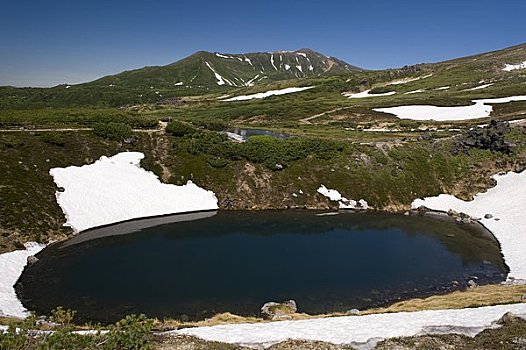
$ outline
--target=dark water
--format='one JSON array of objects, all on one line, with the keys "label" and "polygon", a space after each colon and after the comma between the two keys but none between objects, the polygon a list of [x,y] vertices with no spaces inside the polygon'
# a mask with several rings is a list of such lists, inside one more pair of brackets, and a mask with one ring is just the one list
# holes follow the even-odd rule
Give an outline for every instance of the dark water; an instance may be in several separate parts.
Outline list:
[{"label": "dark water", "polygon": [[261,129],[257,129],[237,128],[231,128],[226,131],[228,131],[237,134],[241,136],[242,136],[245,141],[251,136],[262,135],[280,139],[285,139],[290,137],[290,135],[273,131]]},{"label": "dark water", "polygon": [[206,219],[173,223],[147,228],[139,221],[88,232],[64,243],[50,246],[38,255],[41,260],[24,271],[16,290],[27,308],[45,314],[58,305],[77,310],[80,321],[112,322],[129,313],[144,313],[149,316],[200,319],[225,311],[245,315],[256,315],[266,301],[296,300],[300,312],[320,313],[370,307],[405,298],[427,295],[464,287],[469,279],[475,279],[479,284],[503,281],[507,272],[497,243],[485,233],[472,227],[427,217],[408,217],[399,215],[348,213],[331,216],[318,216],[312,211],[278,211],[242,212],[197,213]]}]

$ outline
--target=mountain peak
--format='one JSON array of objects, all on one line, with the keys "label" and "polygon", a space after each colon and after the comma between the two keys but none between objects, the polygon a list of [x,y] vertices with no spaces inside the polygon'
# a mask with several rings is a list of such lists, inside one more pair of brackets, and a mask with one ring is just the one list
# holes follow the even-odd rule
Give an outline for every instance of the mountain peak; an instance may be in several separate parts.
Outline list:
[{"label": "mountain peak", "polygon": [[231,53],[199,51],[181,60],[165,66],[157,67],[147,67],[99,79],[96,83],[107,84],[113,84],[117,83],[122,86],[133,87],[148,87],[153,86],[157,88],[177,86],[183,88],[225,88],[248,87],[275,81],[352,73],[360,69],[340,60],[322,54],[308,48],[293,51],[260,52],[252,53]]}]

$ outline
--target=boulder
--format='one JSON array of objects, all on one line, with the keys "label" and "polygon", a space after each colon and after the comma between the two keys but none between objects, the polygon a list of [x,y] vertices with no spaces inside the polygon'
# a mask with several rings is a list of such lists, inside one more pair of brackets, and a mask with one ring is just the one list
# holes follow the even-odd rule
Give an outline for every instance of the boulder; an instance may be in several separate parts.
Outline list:
[{"label": "boulder", "polygon": [[511,312],[508,312],[502,316],[497,322],[497,324],[502,325],[509,324],[522,319],[521,317]]},{"label": "boulder", "polygon": [[28,265],[32,265],[38,262],[39,260],[38,258],[33,255],[27,257],[27,263]]},{"label": "boulder", "polygon": [[297,306],[295,300],[289,300],[281,303],[275,302],[268,302],[264,304],[261,308],[261,313],[264,318],[274,320],[278,320],[291,319],[291,315],[297,312]]},{"label": "boulder", "polygon": [[346,310],[346,314],[351,315],[360,315],[360,310],[356,309],[352,309],[347,311]]},{"label": "boulder", "polygon": [[510,130],[509,122],[498,122],[494,120],[491,120],[488,126],[473,128],[458,137],[452,147],[451,152],[454,154],[465,153],[469,153],[469,150],[473,148],[480,149],[488,149],[493,152],[503,152],[501,153],[511,154],[514,145],[507,141],[506,137]]},{"label": "boulder", "polygon": [[493,218],[493,215],[488,213],[489,214],[485,214],[484,217],[485,219],[489,219]]}]

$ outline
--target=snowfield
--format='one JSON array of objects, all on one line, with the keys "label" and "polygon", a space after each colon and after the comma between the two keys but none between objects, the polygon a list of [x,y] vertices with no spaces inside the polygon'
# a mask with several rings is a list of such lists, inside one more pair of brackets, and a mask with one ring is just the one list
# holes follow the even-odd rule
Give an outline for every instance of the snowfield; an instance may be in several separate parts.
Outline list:
[{"label": "snowfield", "polygon": [[405,95],[413,94],[417,93],[421,93],[425,91],[426,90],[418,89],[417,90],[413,90],[405,93]]},{"label": "snowfield", "polygon": [[170,332],[167,334],[182,334],[194,336],[206,340],[237,344],[259,348],[267,347],[288,339],[293,339],[330,342],[336,344],[350,344],[362,349],[371,349],[380,341],[387,338],[436,333],[462,333],[470,336],[474,336],[484,329],[491,327],[493,322],[497,320],[507,312],[512,312],[516,314],[526,315],[526,303],[464,309],[442,310],[436,310],[367,315],[363,316],[350,316],[294,321],[286,321],[252,324],[242,324],[224,325],[208,327],[188,328]]},{"label": "snowfield", "polygon": [[358,93],[343,93],[343,96],[354,99],[357,98],[379,97],[386,96],[390,96],[396,94],[396,92],[394,91],[384,93],[374,94],[370,94],[370,91],[372,90],[368,90]]},{"label": "snowfield", "polygon": [[26,266],[28,257],[36,254],[42,250],[46,245],[30,242],[25,244],[26,248],[25,250],[18,250],[6,253],[0,255],[0,269],[1,273],[0,278],[0,316],[8,316],[22,318],[26,317],[28,313],[16,296],[14,286]]},{"label": "snowfield", "polygon": [[493,83],[488,83],[490,84],[485,84],[471,88],[463,90],[461,91],[474,91],[484,89],[489,87],[495,84]]},{"label": "snowfield", "polygon": [[442,107],[430,105],[410,105],[382,108],[373,108],[374,111],[392,114],[401,119],[424,120],[447,121],[465,120],[483,118],[489,117],[494,108],[490,104],[505,103],[515,101],[522,101],[526,100],[526,95],[514,96],[502,98],[486,99],[472,100],[474,104],[467,106]]},{"label": "snowfield", "polygon": [[[497,175],[492,177],[497,181],[497,185],[486,192],[476,195],[473,201],[463,201],[453,196],[444,194],[434,197],[415,200],[411,205],[415,208],[422,206],[435,210],[447,211],[452,209],[458,212],[463,212],[475,218],[481,218],[480,222],[491,231],[500,243],[505,262],[510,268],[509,278],[522,279],[526,280],[526,230],[524,226],[524,221],[526,209],[526,170],[521,173],[515,173],[511,172],[505,175]],[[483,218],[487,214],[491,214],[492,218]]]},{"label": "snowfield", "polygon": [[57,201],[65,214],[67,221],[65,225],[71,227],[77,232],[91,228],[132,219],[178,213],[218,209],[217,199],[214,193],[201,188],[190,181],[185,185],[181,186],[161,183],[155,174],[140,168],[140,161],[144,158],[144,154],[137,152],[125,152],[109,157],[102,157],[92,164],[79,167],[75,166],[64,168],[52,168],[50,173],[58,187],[62,187],[65,191],[56,193]]},{"label": "snowfield", "polygon": [[518,64],[512,65],[514,64],[506,64],[502,71],[505,71],[510,72],[510,71],[522,69],[526,69],[526,61],[523,62]]},{"label": "snowfield", "polygon": [[261,99],[273,96],[295,93],[303,91],[314,88],[316,86],[310,86],[308,87],[295,87],[287,88],[276,90],[271,90],[261,93],[257,93],[255,94],[238,96],[222,100],[226,102],[239,101],[243,101],[255,99]]},{"label": "snowfield", "polygon": [[360,199],[358,202],[354,200],[343,197],[337,190],[327,188],[323,185],[319,185],[321,186],[317,189],[317,192],[333,201],[339,202],[339,209],[369,209],[368,203],[364,199]]},{"label": "snowfield", "polygon": [[406,78],[393,81],[387,84],[388,85],[398,85],[405,84],[410,82],[417,81],[423,79],[429,78],[429,77],[433,76],[433,74],[429,74],[427,75],[418,77],[410,78]]}]

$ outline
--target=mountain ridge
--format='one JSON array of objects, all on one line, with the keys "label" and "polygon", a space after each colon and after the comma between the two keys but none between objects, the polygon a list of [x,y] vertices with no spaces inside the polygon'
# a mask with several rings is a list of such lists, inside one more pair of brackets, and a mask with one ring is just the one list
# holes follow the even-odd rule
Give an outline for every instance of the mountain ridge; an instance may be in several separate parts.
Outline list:
[{"label": "mountain ridge", "polygon": [[227,53],[200,51],[175,62],[162,66],[151,66],[123,72],[113,75],[106,76],[91,82],[84,83],[97,85],[101,84],[114,85],[120,84],[129,87],[134,87],[150,85],[156,88],[173,86],[196,87],[249,87],[262,83],[284,80],[320,76],[328,76],[361,71],[363,70],[335,57],[327,56],[308,48],[293,51],[258,52],[250,53]]}]

